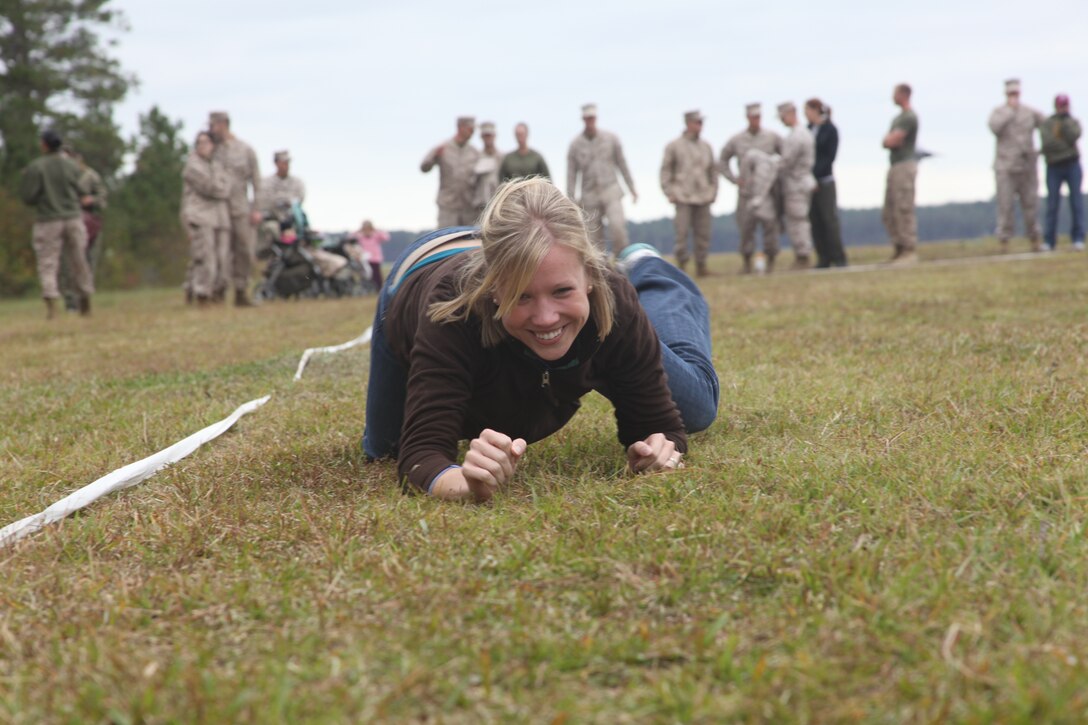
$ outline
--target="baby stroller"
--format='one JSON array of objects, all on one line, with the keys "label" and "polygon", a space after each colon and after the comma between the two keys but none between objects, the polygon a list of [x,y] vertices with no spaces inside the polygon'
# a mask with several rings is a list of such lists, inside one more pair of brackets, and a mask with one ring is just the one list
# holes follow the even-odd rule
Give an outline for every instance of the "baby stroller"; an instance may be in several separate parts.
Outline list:
[{"label": "baby stroller", "polygon": [[337,296],[358,296],[377,292],[377,287],[373,282],[367,253],[360,246],[351,234],[329,234],[321,245],[321,251],[337,258],[339,270],[337,276],[331,279],[328,293]]},{"label": "baby stroller", "polygon": [[278,208],[266,217],[266,222],[277,222],[279,227],[279,234],[273,238],[265,256],[271,256],[264,273],[264,279],[258,283],[254,293],[255,299],[267,301],[279,297],[288,298],[314,297],[322,293],[322,271],[306,243],[308,239],[313,237],[305,213],[297,201],[288,207]]}]

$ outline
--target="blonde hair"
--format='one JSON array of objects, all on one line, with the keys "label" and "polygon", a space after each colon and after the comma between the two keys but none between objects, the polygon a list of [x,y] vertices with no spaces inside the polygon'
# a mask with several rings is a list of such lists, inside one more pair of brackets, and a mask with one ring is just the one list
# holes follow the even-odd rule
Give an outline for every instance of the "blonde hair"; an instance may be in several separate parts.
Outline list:
[{"label": "blonde hair", "polygon": [[[481,250],[467,253],[471,255],[461,270],[457,283],[458,295],[450,301],[431,304],[428,313],[435,323],[448,323],[476,316],[481,322],[481,341],[484,347],[495,347],[503,338],[502,317],[512,310],[553,244],[559,244],[575,252],[584,266],[589,288],[590,314],[602,339],[610,333],[613,326],[615,299],[607,280],[609,264],[605,254],[591,242],[581,209],[545,179],[536,176],[511,180],[499,187],[481,216]],[[501,291],[504,297],[497,306],[491,298]]]}]

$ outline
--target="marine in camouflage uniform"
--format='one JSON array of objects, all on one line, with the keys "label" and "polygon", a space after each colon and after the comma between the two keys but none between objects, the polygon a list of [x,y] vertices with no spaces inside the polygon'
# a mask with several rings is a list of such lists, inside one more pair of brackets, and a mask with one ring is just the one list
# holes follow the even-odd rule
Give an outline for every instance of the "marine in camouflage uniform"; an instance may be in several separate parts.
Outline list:
[{"label": "marine in camouflage uniform", "polygon": [[[79,186],[81,213],[86,232],[87,242],[85,255],[93,280],[101,252],[98,242],[102,226],[102,211],[107,207],[107,188],[100,174],[88,165],[78,151],[69,149],[67,153],[74,160],[81,171]],[[63,254],[60,259],[60,268],[58,278],[58,285],[65,302],[66,310],[78,310],[80,293],[76,287],[71,270],[66,258]]]},{"label": "marine in camouflage uniform", "polygon": [[183,190],[179,216],[190,240],[189,290],[198,304],[205,305],[216,296],[217,287],[227,276],[226,268],[231,264],[230,246],[231,222],[227,199],[230,183],[226,170],[214,155],[214,147],[210,139],[203,133],[198,136],[182,173]]},{"label": "marine in camouflage uniform", "polygon": [[475,167],[475,176],[474,205],[477,216],[481,213],[499,186],[500,180],[500,168],[503,160],[504,154],[497,149],[494,142],[496,134],[495,124],[491,122],[483,122],[480,127],[480,132],[483,146]]},{"label": "marine in camouflage uniform", "polygon": [[475,131],[475,121],[473,117],[464,116],[457,119],[457,131],[454,137],[435,147],[426,155],[420,167],[422,172],[427,173],[437,165],[439,169],[439,186],[436,202],[438,207],[437,228],[473,225],[476,219],[476,209],[474,197],[476,185],[476,164],[480,155],[480,151],[469,143]]},{"label": "marine in camouflage uniform", "polygon": [[783,212],[785,230],[793,246],[795,254],[794,268],[800,269],[811,266],[812,245],[811,224],[809,216],[813,192],[817,185],[812,170],[815,160],[815,141],[810,131],[799,123],[796,106],[790,101],[779,105],[777,110],[781,121],[791,130],[783,141],[779,174],[783,200]]},{"label": "marine in camouflage uniform", "polygon": [[[257,158],[253,149],[231,132],[229,115],[224,112],[212,112],[209,118],[210,133],[216,142],[215,157],[225,170],[230,181],[227,199],[231,222],[231,258],[230,281],[235,291],[235,305],[244,307],[253,305],[246,293],[254,263],[257,225],[261,222],[261,216],[256,207],[256,201],[261,193],[261,180]],[[217,283],[217,288],[224,287],[227,280],[221,278]]]},{"label": "marine in camouflage uniform", "polygon": [[693,242],[697,276],[704,276],[708,273],[707,261],[711,240],[712,217],[710,208],[718,192],[718,176],[713,149],[710,144],[700,138],[704,118],[699,111],[690,111],[684,114],[685,130],[681,136],[667,145],[660,171],[660,184],[665,195],[675,207],[675,254],[679,268],[685,269],[689,257],[687,243],[689,232],[693,232]]},{"label": "marine in camouflage uniform", "polygon": [[48,318],[54,318],[56,301],[60,296],[57,282],[61,255],[65,256],[73,273],[74,283],[80,294],[79,302],[80,312],[85,315],[90,314],[90,298],[94,291],[93,279],[86,258],[86,230],[81,217],[79,184],[81,172],[77,164],[61,152],[61,137],[51,130],[45,130],[40,137],[43,155],[27,166],[23,173],[20,186],[20,194],[24,203],[34,208],[36,217],[32,233],[32,242],[37,261],[38,273]]},{"label": "marine in camouflage uniform", "polygon": [[893,121],[890,129],[883,139],[883,147],[888,149],[890,166],[886,182],[886,191],[882,217],[890,242],[893,246],[893,255],[889,262],[896,264],[911,264],[916,262],[917,231],[915,201],[915,183],[917,172],[916,140],[919,126],[918,118],[911,106],[911,87],[906,84],[899,84],[893,92],[893,102],[901,108],[901,112]]},{"label": "marine in camouflage uniform", "polygon": [[[567,196],[577,201],[590,217],[594,239],[600,248],[606,250],[604,227],[606,221],[611,239],[612,253],[617,255],[629,242],[622,202],[623,192],[617,178],[617,172],[622,176],[634,202],[639,198],[619,140],[615,134],[597,128],[597,108],[595,104],[587,104],[582,107],[582,115],[585,128],[571,143],[568,152],[567,181]],[[575,195],[580,183],[580,195]]]},{"label": "marine in camouflage uniform", "polygon": [[1038,155],[1035,144],[1035,131],[1046,118],[1041,112],[1020,103],[1020,80],[1012,79],[1005,82],[1006,103],[994,109],[989,118],[989,127],[997,139],[994,166],[998,215],[996,234],[1004,251],[1008,249],[1009,242],[1015,231],[1015,200],[1019,199],[1025,230],[1033,250],[1038,251],[1041,246],[1041,232],[1038,217]]},{"label": "marine in camouflage uniform", "polygon": [[[779,155],[782,148],[782,140],[777,134],[761,127],[761,104],[754,103],[746,105],[747,128],[731,137],[722,148],[719,160],[719,173],[739,188],[735,216],[740,236],[740,250],[743,260],[742,273],[751,273],[752,256],[756,250],[757,229],[762,228],[763,238],[763,250],[767,257],[769,265],[773,265],[773,260],[778,250],[779,229],[775,218],[765,219],[749,213],[752,194],[743,171],[745,157],[749,150],[756,149],[767,155]],[[737,172],[733,171],[732,160],[737,159]]]},{"label": "marine in camouflage uniform", "polygon": [[294,202],[304,202],[306,194],[305,186],[301,179],[290,174],[291,157],[288,151],[282,150],[274,153],[273,159],[277,172],[262,179],[256,206],[262,218],[257,237],[256,257],[263,258],[270,255],[273,240],[279,236],[281,229],[281,222],[287,217]]}]

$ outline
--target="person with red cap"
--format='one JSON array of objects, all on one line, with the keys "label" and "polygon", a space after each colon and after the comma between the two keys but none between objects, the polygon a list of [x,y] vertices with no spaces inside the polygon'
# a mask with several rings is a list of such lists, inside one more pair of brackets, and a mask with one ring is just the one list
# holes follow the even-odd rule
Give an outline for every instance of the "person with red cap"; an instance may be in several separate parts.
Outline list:
[{"label": "person with red cap", "polygon": [[1068,95],[1060,94],[1055,99],[1055,113],[1045,120],[1041,127],[1042,151],[1047,167],[1047,203],[1044,239],[1048,249],[1053,250],[1056,245],[1058,215],[1061,198],[1061,188],[1064,183],[1068,185],[1072,218],[1071,235],[1074,250],[1083,251],[1085,247],[1085,230],[1083,200],[1081,188],[1083,178],[1077,143],[1081,133],[1080,123],[1070,115],[1070,101]]}]

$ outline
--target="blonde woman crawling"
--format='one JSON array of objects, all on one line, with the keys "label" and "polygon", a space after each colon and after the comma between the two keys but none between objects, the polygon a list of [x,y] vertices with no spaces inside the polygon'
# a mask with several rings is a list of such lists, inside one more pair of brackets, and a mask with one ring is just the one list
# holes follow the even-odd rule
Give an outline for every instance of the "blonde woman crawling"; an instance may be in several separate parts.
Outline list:
[{"label": "blonde woman crawling", "polygon": [[[591,240],[581,210],[548,181],[535,177],[510,181],[500,187],[482,214],[480,227],[452,227],[420,237],[398,258],[382,290],[374,323],[363,449],[370,459],[396,457],[399,477],[407,486],[443,499],[486,501],[510,481],[528,445],[557,431],[575,414],[585,393],[596,389],[612,402],[629,469],[636,473],[676,471],[687,451],[687,434],[708,428],[716,416],[720,386],[711,359],[708,306],[695,284],[648,245],[626,247],[614,268]],[[471,440],[463,462],[456,461],[460,440]]]}]

